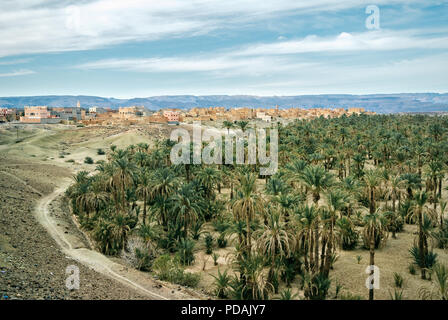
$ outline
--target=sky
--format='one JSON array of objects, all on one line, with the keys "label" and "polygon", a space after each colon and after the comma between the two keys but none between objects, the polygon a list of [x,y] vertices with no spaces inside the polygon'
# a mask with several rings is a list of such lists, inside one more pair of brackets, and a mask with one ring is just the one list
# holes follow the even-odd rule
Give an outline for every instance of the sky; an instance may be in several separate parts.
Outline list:
[{"label": "sky", "polygon": [[146,97],[162,95],[250,95],[357,94],[421,92],[448,92],[448,1],[418,0],[225,0],[0,0],[0,96],[65,95],[88,95],[121,98]]}]

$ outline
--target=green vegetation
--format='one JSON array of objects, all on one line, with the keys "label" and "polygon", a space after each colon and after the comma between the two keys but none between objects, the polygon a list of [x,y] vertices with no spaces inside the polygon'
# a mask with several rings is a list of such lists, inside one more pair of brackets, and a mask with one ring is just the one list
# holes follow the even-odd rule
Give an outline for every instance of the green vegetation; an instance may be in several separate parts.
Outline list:
[{"label": "green vegetation", "polygon": [[[190,286],[198,285],[199,276],[185,271],[184,267],[194,263],[195,253],[203,250],[212,255],[214,249],[230,246],[229,263],[215,278],[216,295],[221,298],[242,299],[267,299],[276,296],[287,300],[296,297],[289,290],[279,292],[280,285],[293,286],[302,291],[305,299],[328,299],[332,282],[331,273],[340,250],[352,250],[361,247],[369,251],[369,264],[374,266],[377,250],[399,236],[406,224],[415,224],[417,229],[415,245],[408,243],[413,263],[408,269],[411,274],[418,272],[423,280],[434,274],[444,282],[445,276],[431,248],[432,239],[440,247],[447,247],[447,224],[443,216],[446,205],[441,199],[446,175],[448,143],[448,117],[383,115],[354,115],[330,119],[321,117],[310,121],[298,120],[279,129],[279,171],[271,177],[259,176],[260,165],[172,165],[169,157],[173,141],[159,141],[152,150],[145,144],[133,145],[123,150],[111,145],[108,161],[97,164],[97,173],[92,176],[84,172],[78,173],[67,194],[83,228],[89,232],[103,253],[114,255],[131,250],[127,244],[134,237],[141,238],[145,246],[140,246],[141,266],[156,273],[161,279]],[[357,299],[361,297],[341,291],[336,282],[338,299]],[[402,276],[395,275],[395,284],[399,289],[403,285]],[[234,125],[245,130],[250,123],[241,120]],[[402,299],[402,291],[396,290],[391,296],[396,299]],[[446,296],[446,287],[440,287],[440,297]],[[359,254],[353,263],[361,263]],[[148,256],[142,255],[141,250],[147,250]],[[374,299],[373,288],[368,297]],[[234,124],[225,123],[229,130]]]},{"label": "green vegetation", "polygon": [[89,164],[93,164],[94,162],[94,160],[90,157],[85,157],[84,163]]}]

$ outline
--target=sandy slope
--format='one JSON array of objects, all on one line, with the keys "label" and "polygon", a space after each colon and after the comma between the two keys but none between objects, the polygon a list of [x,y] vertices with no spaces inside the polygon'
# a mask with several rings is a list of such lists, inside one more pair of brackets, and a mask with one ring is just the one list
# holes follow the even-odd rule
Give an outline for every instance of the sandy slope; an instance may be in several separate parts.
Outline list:
[{"label": "sandy slope", "polygon": [[70,182],[64,181],[55,191],[41,199],[38,203],[35,211],[37,220],[43,225],[61,248],[63,253],[98,272],[122,283],[136,290],[140,293],[146,295],[151,299],[162,299],[160,300],[174,299],[191,298],[185,294],[178,292],[166,287],[160,287],[156,290],[152,289],[159,286],[159,284],[135,270],[123,267],[123,265],[114,262],[98,252],[87,248],[81,248],[73,245],[72,241],[66,236],[65,231],[58,227],[56,222],[50,216],[49,204],[53,201],[66,190]]},{"label": "sandy slope", "polygon": [[[66,207],[61,210],[61,196],[71,181],[70,176],[75,172],[81,170],[93,170],[96,165],[86,165],[81,161],[85,155],[91,155],[97,158],[96,147],[108,148],[111,143],[119,146],[147,141],[148,132],[137,130],[119,130],[115,128],[87,128],[55,127],[50,129],[40,126],[26,126],[20,130],[20,136],[25,138],[16,144],[15,130],[8,130],[8,126],[1,126],[0,131],[0,161],[2,165],[0,172],[0,300],[4,296],[15,299],[190,299],[198,296],[178,286],[158,282],[148,274],[124,266],[119,259],[107,257],[91,249],[83,233],[79,231]],[[77,265],[80,270],[81,285],[79,290],[68,290],[65,285],[66,277],[65,270],[68,265]],[[73,165],[58,157],[60,150],[64,150],[80,162]],[[93,139],[93,146],[86,142]]]}]

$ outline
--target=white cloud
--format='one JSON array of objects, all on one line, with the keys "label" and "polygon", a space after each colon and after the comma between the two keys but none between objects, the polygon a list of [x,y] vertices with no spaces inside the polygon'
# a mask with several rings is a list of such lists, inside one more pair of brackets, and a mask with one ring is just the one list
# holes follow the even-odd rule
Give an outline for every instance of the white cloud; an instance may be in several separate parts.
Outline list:
[{"label": "white cloud", "polygon": [[19,71],[15,71],[4,73],[0,73],[0,77],[12,77],[28,75],[36,73],[35,72],[31,70],[17,70]]},{"label": "white cloud", "polygon": [[448,37],[441,36],[430,38],[420,37],[421,33],[409,30],[399,32],[384,31],[372,31],[356,34],[342,33],[336,36],[323,38],[312,35],[300,40],[277,42],[256,45],[243,48],[233,48],[218,52],[188,56],[157,57],[124,59],[109,59],[94,61],[75,66],[75,68],[90,70],[97,69],[153,73],[164,72],[183,72],[187,73],[202,72],[208,72],[212,75],[223,77],[238,75],[246,76],[268,74],[282,74],[300,71],[306,68],[314,68],[320,65],[325,59],[310,58],[302,59],[302,53],[333,53],[341,51],[348,55],[356,54],[360,51],[369,51],[373,52],[406,49],[433,49],[448,48]]},{"label": "white cloud", "polygon": [[448,70],[448,53],[410,59],[406,59],[395,61],[367,63],[360,66],[354,66],[342,64],[336,64],[329,62],[324,62],[310,68],[304,67],[294,75],[286,75],[273,81],[254,83],[248,86],[248,90],[255,92],[262,92],[266,95],[284,94],[311,94],[334,93],[360,94],[376,92],[386,93],[413,92],[446,92],[448,87],[448,81],[446,77]]},{"label": "white cloud", "polygon": [[[234,28],[244,23],[281,15],[287,15],[312,11],[331,11],[368,5],[368,0],[313,0],[267,0],[263,1],[255,0],[162,0],[59,0],[37,1],[15,0],[1,0],[0,5],[0,56],[36,53],[94,49],[106,46],[134,41],[154,40],[169,37],[186,37],[209,32],[218,28]],[[376,5],[399,3],[420,2],[416,0],[375,0]]]},{"label": "white cloud", "polygon": [[109,59],[96,61],[75,66],[75,68],[91,70],[94,69],[103,69],[125,71],[154,73],[161,72],[206,72],[210,75],[215,75],[221,77],[233,76],[238,74],[248,76],[272,72],[278,72],[285,71],[298,66],[310,66],[314,63],[292,63],[279,57],[262,57],[238,58],[224,55],[215,57],[207,56],[185,57],[156,58],[140,59]]},{"label": "white cloud", "polygon": [[27,58],[25,59],[18,59],[12,60],[0,61],[0,65],[12,65],[23,64],[28,63],[32,61],[32,59]]},{"label": "white cloud", "polygon": [[411,30],[399,31],[378,30],[351,34],[344,31],[337,36],[329,37],[320,37],[313,35],[308,36],[304,39],[254,45],[248,47],[235,54],[238,55],[270,55],[293,54],[317,52],[338,52],[361,51],[384,51],[408,49],[444,49],[448,48],[448,36],[445,34],[434,37],[424,36],[420,36],[421,31],[415,31]]}]

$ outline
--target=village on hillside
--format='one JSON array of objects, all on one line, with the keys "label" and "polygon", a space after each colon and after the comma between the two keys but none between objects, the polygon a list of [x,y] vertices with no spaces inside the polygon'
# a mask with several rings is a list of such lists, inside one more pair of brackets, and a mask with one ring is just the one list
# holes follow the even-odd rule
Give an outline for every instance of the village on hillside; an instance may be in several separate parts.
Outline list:
[{"label": "village on hillside", "polygon": [[367,111],[363,108],[311,108],[307,109],[301,108],[294,108],[280,109],[278,105],[271,109],[253,108],[244,107],[227,109],[224,107],[192,108],[188,110],[176,109],[162,109],[158,111],[149,111],[143,106],[120,107],[117,109],[98,107],[81,108],[79,101],[76,107],[25,106],[23,110],[19,110],[10,108],[0,108],[0,122],[20,121],[20,123],[40,124],[51,124],[77,122],[86,125],[103,125],[149,123],[157,123],[178,124],[182,122],[190,123],[194,121],[225,121],[258,120],[269,122],[281,119],[311,119],[319,117],[331,118],[354,114],[374,114],[376,113]]}]

